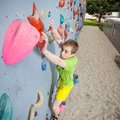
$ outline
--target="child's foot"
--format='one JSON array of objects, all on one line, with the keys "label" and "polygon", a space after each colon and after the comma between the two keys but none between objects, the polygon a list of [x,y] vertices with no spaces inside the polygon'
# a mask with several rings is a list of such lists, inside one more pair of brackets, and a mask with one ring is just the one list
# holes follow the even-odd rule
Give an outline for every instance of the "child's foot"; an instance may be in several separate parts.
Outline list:
[{"label": "child's foot", "polygon": [[57,117],[53,115],[51,120],[58,120],[58,118]]}]

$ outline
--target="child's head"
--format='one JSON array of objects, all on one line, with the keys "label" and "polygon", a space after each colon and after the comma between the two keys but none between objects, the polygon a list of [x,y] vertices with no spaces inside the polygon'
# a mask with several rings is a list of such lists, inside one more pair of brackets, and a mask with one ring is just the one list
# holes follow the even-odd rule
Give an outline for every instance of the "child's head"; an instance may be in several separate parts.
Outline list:
[{"label": "child's head", "polygon": [[74,56],[77,51],[79,47],[78,43],[75,41],[71,39],[66,41],[61,45],[62,50],[61,51],[61,56],[60,54],[61,58],[66,59]]}]

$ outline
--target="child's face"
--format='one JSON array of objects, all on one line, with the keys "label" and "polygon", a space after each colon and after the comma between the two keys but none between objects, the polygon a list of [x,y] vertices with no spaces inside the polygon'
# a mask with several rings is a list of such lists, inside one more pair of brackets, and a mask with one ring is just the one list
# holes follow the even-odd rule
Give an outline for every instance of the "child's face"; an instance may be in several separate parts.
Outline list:
[{"label": "child's face", "polygon": [[74,56],[75,55],[71,53],[72,49],[72,47],[70,46],[65,46],[65,44],[62,48],[60,55],[60,56],[62,59],[66,59]]}]

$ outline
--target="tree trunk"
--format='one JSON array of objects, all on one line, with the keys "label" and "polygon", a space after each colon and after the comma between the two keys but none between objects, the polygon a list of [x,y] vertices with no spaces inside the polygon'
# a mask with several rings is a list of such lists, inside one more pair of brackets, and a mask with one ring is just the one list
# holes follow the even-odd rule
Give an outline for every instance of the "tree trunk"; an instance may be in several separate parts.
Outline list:
[{"label": "tree trunk", "polygon": [[100,23],[101,22],[102,14],[101,12],[99,16],[98,18],[99,18],[98,22]]}]

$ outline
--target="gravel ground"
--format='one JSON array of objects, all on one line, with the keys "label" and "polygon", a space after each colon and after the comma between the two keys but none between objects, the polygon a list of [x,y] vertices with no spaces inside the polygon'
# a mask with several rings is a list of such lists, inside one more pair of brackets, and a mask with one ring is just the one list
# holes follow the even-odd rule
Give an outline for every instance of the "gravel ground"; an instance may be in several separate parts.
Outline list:
[{"label": "gravel ground", "polygon": [[112,44],[105,35],[104,32],[100,31],[98,27],[96,27],[84,26],[81,32],[80,33],[78,41],[80,47],[79,48],[79,52],[78,50],[77,56],[79,59],[78,66],[77,64],[76,72],[79,76],[79,84],[74,87],[71,92],[69,97],[68,97],[66,106],[62,114],[60,115],[59,120],[120,120],[120,70],[114,61],[115,55],[119,55],[117,51]]}]

